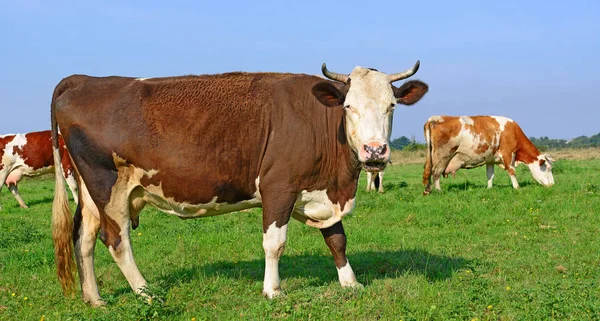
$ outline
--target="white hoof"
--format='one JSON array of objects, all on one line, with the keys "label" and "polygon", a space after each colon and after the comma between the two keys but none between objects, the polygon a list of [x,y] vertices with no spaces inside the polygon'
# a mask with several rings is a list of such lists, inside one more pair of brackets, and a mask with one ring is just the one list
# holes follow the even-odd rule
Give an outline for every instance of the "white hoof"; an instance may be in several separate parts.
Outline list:
[{"label": "white hoof", "polygon": [[358,289],[362,289],[365,287],[362,284],[357,281],[355,281],[349,284],[342,285],[342,287],[347,288]]},{"label": "white hoof", "polygon": [[268,290],[264,289],[262,293],[263,295],[264,296],[269,299],[273,299],[277,297],[282,296],[282,292],[280,288],[275,288],[277,289]]},{"label": "white hoof", "polygon": [[93,307],[101,307],[106,306],[106,302],[101,299],[96,299],[92,300],[83,300],[88,303]]}]

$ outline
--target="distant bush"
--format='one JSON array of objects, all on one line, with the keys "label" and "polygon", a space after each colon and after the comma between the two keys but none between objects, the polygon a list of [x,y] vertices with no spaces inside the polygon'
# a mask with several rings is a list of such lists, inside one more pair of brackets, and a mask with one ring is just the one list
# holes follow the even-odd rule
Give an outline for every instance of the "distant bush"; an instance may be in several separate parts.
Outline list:
[{"label": "distant bush", "polygon": [[400,150],[409,151],[423,150],[427,148],[425,144],[416,142],[415,138],[410,139],[404,136],[400,137],[395,139],[391,141],[391,145],[392,149]]},{"label": "distant bush", "polygon": [[411,144],[411,142],[407,137],[403,136],[400,137],[395,139],[391,141],[391,145],[392,149],[401,150],[406,146],[410,144]]},{"label": "distant bush", "polygon": [[546,136],[541,137],[537,138],[533,137],[530,137],[531,142],[539,149],[543,151],[550,149],[575,148],[600,147],[600,133],[599,133],[590,137],[584,136],[580,136],[570,140],[560,139],[551,139]]},{"label": "distant bush", "polygon": [[408,151],[412,151],[425,150],[426,148],[426,144],[414,142],[412,142],[408,145],[406,146],[401,150]]}]

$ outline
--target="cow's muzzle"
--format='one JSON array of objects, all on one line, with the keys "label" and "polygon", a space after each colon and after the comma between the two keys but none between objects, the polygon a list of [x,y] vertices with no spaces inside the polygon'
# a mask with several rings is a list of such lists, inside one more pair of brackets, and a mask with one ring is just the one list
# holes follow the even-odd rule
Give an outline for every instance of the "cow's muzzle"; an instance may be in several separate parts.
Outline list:
[{"label": "cow's muzzle", "polygon": [[363,145],[360,151],[360,157],[363,161],[365,163],[369,162],[375,164],[380,162],[385,164],[389,157],[390,151],[386,143],[379,143],[373,142]]}]

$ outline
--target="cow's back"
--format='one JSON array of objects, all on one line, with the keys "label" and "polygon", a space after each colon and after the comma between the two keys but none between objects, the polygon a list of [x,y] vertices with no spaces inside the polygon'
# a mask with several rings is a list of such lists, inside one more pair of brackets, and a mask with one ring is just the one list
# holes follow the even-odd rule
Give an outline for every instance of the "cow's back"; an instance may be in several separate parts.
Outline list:
[{"label": "cow's back", "polygon": [[54,165],[51,143],[51,132],[47,130],[45,131],[33,132],[25,134],[26,142],[19,150],[20,155],[24,160],[26,165],[34,171],[45,170],[51,171],[50,167]]},{"label": "cow's back", "polygon": [[84,146],[102,158],[99,162],[111,167],[117,159],[144,170],[159,170],[146,184],[160,184],[167,197],[191,203],[208,203],[217,195],[217,202],[237,202],[251,198],[256,189],[256,182],[270,132],[271,123],[279,121],[270,119],[282,114],[273,113],[273,89],[275,83],[299,75],[264,73],[231,73],[218,75],[140,79],[117,77],[98,78],[83,76],[73,76],[62,81],[68,87],[55,99],[57,119],[68,149],[77,152],[79,146]]},{"label": "cow's back", "polygon": [[21,168],[22,174],[29,175],[41,174],[50,170],[53,164],[53,160],[50,136],[50,131],[41,131],[39,132],[33,132],[25,134],[11,134],[0,137],[0,156],[2,160],[0,166],[0,170],[4,169],[11,170],[15,168]]},{"label": "cow's back", "polygon": [[449,153],[460,152],[464,154],[470,154],[475,158],[488,158],[493,156],[498,150],[500,143],[505,135],[503,134],[506,124],[513,121],[505,117],[489,116],[436,116],[429,119],[427,124],[431,129],[431,139],[435,149],[447,150]]}]

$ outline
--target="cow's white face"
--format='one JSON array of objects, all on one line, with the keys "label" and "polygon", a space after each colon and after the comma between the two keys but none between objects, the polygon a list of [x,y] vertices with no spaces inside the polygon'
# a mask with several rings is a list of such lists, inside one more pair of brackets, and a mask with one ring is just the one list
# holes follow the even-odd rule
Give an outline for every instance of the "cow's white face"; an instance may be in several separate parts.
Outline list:
[{"label": "cow's white face", "polygon": [[553,159],[549,155],[542,154],[538,156],[537,160],[530,164],[528,166],[534,179],[539,183],[545,186],[549,187],[554,185],[554,180],[552,172],[552,163]]},{"label": "cow's white face", "polygon": [[373,167],[382,162],[388,162],[390,153],[389,142],[391,131],[393,111],[396,104],[396,99],[391,85],[386,74],[357,66],[350,75],[350,85],[343,104],[345,112],[345,122],[347,138],[350,145],[357,153],[359,160],[369,168],[372,162]]},{"label": "cow's white face", "polygon": [[428,86],[420,81],[408,81],[399,88],[393,86],[392,82],[409,77],[417,71],[419,66],[418,61],[414,67],[403,73],[389,75],[370,68],[355,67],[351,74],[346,75],[329,72],[323,65],[323,73],[328,78],[345,83],[343,90],[337,90],[336,87],[319,84],[313,88],[313,94],[322,102],[328,106],[343,106],[345,113],[345,130],[349,146],[356,152],[358,159],[366,170],[375,171],[383,170],[388,162],[390,157],[389,141],[391,133],[394,108],[396,104],[413,105],[428,91]]}]

